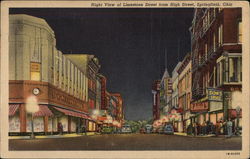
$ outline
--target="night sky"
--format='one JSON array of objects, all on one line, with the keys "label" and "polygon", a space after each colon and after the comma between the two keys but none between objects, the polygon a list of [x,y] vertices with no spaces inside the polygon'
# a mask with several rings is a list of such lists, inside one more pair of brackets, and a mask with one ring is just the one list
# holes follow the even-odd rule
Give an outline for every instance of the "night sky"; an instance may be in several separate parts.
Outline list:
[{"label": "night sky", "polygon": [[[65,53],[82,53],[93,54],[98,58],[101,65],[101,73],[107,77],[107,88],[109,92],[120,92],[124,100],[125,112],[125,119],[134,120],[148,119],[152,117],[152,95],[151,90],[152,82],[157,79],[161,79],[166,64],[170,74],[178,61],[179,57],[180,62],[188,51],[189,53],[191,49],[189,28],[193,17],[193,9],[182,9],[160,8],[156,9],[150,8],[124,9],[106,9],[85,8],[79,9],[52,9],[40,8],[32,9],[16,8],[10,10],[10,14],[27,14],[45,19],[55,33],[57,49]],[[179,55],[178,57],[178,38],[179,40]]]}]

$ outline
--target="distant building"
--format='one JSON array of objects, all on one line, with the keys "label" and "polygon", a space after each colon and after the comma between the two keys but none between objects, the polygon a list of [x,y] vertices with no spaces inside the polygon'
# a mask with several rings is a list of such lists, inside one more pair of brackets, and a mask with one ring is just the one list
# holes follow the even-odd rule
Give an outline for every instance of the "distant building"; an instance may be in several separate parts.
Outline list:
[{"label": "distant building", "polygon": [[241,102],[242,88],[242,12],[241,8],[197,8],[194,13],[194,17],[190,29],[191,35],[192,55],[191,53],[192,61],[192,93],[191,112],[195,113],[196,117],[192,118],[193,122],[202,123],[206,121],[210,121],[215,124],[219,120],[236,119],[236,109],[238,106],[242,108]]},{"label": "distant building", "polygon": [[179,103],[179,108],[183,110],[182,114],[183,124],[183,131],[186,132],[187,132],[187,127],[191,124],[191,120],[190,119],[192,115],[190,112],[190,106],[192,93],[191,90],[192,79],[191,64],[191,55],[189,52],[184,58],[181,65],[178,70],[177,70],[179,74],[178,91],[178,96],[179,100],[178,105]]},{"label": "distant building", "polygon": [[121,123],[124,121],[124,117],[123,119],[124,115],[124,110],[123,112],[124,108],[123,101],[122,97],[120,93],[112,93],[112,96],[116,97],[117,101],[116,114],[116,120]]},{"label": "distant building", "polygon": [[172,88],[172,84],[171,77],[170,77],[167,69],[166,69],[161,80],[160,85],[160,118],[165,115],[170,111],[171,104]]},{"label": "distant building", "polygon": [[176,118],[174,122],[174,127],[176,131],[181,132],[183,131],[183,125],[182,118],[180,117],[183,112],[183,109],[180,107],[179,106],[178,100],[179,96],[178,87],[179,77],[179,73],[177,71],[180,67],[182,63],[183,62],[178,62],[173,71],[172,72],[172,89],[171,100],[170,113],[171,111],[171,110],[175,109],[176,110],[176,114],[179,116],[177,120]]},{"label": "distant building", "polygon": [[153,120],[159,120],[160,118],[160,80],[155,80],[152,85],[153,102]]}]

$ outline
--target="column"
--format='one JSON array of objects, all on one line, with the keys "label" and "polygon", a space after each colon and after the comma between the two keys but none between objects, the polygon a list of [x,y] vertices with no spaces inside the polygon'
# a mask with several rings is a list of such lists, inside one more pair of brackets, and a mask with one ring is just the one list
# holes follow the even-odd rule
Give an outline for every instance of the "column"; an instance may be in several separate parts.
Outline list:
[{"label": "column", "polygon": [[47,135],[48,129],[48,116],[44,116],[44,131],[45,135]]},{"label": "column", "polygon": [[19,113],[20,117],[19,115],[20,119],[20,131],[21,133],[26,132],[26,114],[25,105],[24,104],[20,104],[20,109],[19,107],[20,115]]}]

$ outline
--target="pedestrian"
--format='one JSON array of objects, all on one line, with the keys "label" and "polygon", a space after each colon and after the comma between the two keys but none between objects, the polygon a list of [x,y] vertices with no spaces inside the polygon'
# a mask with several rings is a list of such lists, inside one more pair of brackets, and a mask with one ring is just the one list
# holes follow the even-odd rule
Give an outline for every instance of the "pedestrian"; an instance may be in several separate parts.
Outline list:
[{"label": "pedestrian", "polygon": [[63,133],[63,126],[61,122],[59,122],[58,125],[58,130],[60,135],[64,134]]},{"label": "pedestrian", "polygon": [[220,123],[221,122],[217,121],[215,126],[215,130],[216,132],[215,133],[217,137],[220,133],[221,125],[220,127]]},{"label": "pedestrian", "polygon": [[197,123],[194,123],[193,128],[193,132],[194,136],[197,136],[197,132],[198,134],[197,129]]},{"label": "pedestrian", "polygon": [[84,124],[82,127],[82,134],[83,132],[86,136],[87,135],[86,126]]},{"label": "pedestrian", "polygon": [[201,127],[202,131],[202,135],[206,135],[206,124],[204,120]]},{"label": "pedestrian", "polygon": [[225,137],[231,137],[232,135],[232,127],[233,125],[231,120],[229,119],[226,123],[227,132],[227,136]]}]

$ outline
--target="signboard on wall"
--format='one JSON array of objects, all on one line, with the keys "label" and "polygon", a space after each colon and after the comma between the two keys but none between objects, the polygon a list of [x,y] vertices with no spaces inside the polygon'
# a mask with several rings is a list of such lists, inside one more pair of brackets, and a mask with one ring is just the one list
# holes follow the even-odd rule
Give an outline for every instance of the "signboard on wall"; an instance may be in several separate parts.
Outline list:
[{"label": "signboard on wall", "polygon": [[208,93],[208,100],[213,101],[218,101],[222,102],[223,98],[222,100],[222,91],[217,89],[212,88],[208,88],[207,91],[208,91],[207,95]]},{"label": "signboard on wall", "polygon": [[210,101],[210,105],[208,106],[210,106],[209,110],[212,111],[216,111],[224,109],[223,108],[223,103],[221,102],[214,101]]}]

